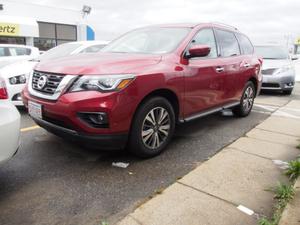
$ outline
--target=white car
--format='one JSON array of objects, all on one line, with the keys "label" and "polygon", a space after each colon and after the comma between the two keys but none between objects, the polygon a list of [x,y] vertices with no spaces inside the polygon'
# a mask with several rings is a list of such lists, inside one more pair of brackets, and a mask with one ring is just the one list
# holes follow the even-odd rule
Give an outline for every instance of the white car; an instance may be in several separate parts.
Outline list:
[{"label": "white car", "polygon": [[31,72],[35,65],[40,62],[45,60],[49,60],[70,55],[82,53],[90,53],[97,52],[109,42],[103,41],[83,41],[81,42],[72,42],[63,44],[49,50],[44,53],[35,59],[28,61],[21,61],[11,64],[7,65],[0,69],[0,77],[3,77],[5,81],[7,87],[9,99],[13,102],[14,105],[19,106],[23,106],[22,98],[21,93],[24,87],[30,72]]},{"label": "white car", "polygon": [[38,48],[31,46],[20,45],[8,44],[0,44],[0,68],[4,66],[9,64],[14,63],[21,60],[30,60],[35,58],[39,56],[39,52]]},{"label": "white car", "polygon": [[20,115],[18,111],[14,105],[9,101],[6,89],[4,80],[0,77],[0,145],[1,143],[0,152],[0,164],[1,164],[8,160],[15,155],[19,147],[20,127]]}]

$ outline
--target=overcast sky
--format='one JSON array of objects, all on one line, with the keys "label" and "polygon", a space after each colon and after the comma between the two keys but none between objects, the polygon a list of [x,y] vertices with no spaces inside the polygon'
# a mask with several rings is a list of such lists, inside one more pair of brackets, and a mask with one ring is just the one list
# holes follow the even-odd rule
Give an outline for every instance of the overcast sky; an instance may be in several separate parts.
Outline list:
[{"label": "overcast sky", "polygon": [[163,23],[200,22],[206,22],[217,21],[233,25],[245,33],[255,42],[261,42],[284,41],[286,35],[291,35],[293,39],[300,36],[300,0],[210,0],[206,1],[202,0],[74,0],[70,1],[56,0],[19,0],[17,1],[27,2],[65,8],[72,10],[80,10],[84,4],[92,7],[92,11],[86,20],[95,30],[97,34],[97,39],[111,39],[133,28],[151,24]]}]

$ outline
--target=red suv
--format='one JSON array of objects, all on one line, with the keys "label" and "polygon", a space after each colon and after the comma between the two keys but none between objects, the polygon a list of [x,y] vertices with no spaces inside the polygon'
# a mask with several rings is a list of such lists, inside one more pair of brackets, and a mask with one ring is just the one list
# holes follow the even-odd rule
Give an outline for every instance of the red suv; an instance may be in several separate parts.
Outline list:
[{"label": "red suv", "polygon": [[59,136],[85,143],[95,148],[104,149],[121,149],[127,146],[130,151],[141,157],[151,157],[161,153],[170,141],[174,132],[175,124],[189,121],[231,107],[236,116],[247,116],[251,111],[254,99],[260,90],[261,80],[261,60],[254,55],[252,45],[248,38],[236,29],[226,25],[204,23],[202,24],[189,24],[152,26],[135,30],[124,35],[107,45],[100,53],[92,54],[81,54],[39,63],[31,74],[28,85],[23,92],[23,98],[31,116],[38,125]]}]

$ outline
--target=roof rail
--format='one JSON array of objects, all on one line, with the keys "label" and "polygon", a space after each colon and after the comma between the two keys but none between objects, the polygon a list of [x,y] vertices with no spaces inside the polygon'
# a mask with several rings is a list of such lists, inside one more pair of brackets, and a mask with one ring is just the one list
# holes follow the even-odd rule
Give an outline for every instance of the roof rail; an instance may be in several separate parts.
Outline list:
[{"label": "roof rail", "polygon": [[230,28],[235,30],[239,30],[235,27],[224,23],[218,22],[211,22],[211,24],[219,25]]}]

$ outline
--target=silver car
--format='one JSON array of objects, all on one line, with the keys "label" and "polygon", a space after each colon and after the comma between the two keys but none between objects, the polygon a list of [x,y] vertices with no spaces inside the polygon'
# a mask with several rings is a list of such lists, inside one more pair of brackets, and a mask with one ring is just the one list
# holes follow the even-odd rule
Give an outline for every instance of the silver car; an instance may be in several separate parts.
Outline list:
[{"label": "silver car", "polygon": [[285,95],[286,94],[290,95],[294,87],[296,74],[294,66],[292,60],[289,55],[287,49],[283,47],[275,45],[262,45],[258,46],[255,46],[256,54],[263,58],[263,63],[262,70],[263,80],[261,89],[264,90],[282,91]]}]

